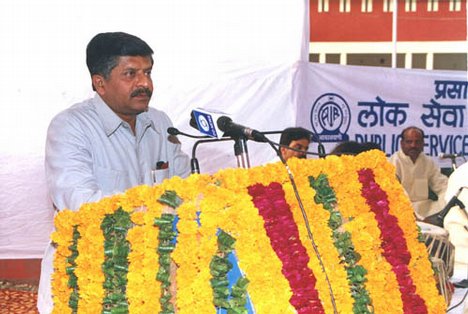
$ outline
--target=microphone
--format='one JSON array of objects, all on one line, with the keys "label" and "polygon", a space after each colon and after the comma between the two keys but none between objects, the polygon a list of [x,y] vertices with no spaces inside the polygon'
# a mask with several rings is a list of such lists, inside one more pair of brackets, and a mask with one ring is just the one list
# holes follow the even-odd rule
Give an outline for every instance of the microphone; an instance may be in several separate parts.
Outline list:
[{"label": "microphone", "polygon": [[174,135],[175,136],[180,134],[180,132],[177,128],[173,127],[169,127],[167,130],[167,131],[170,135]]},{"label": "microphone", "polygon": [[465,206],[458,198],[458,197],[462,191],[465,187],[460,187],[456,194],[452,197],[442,210],[437,216],[442,222],[443,220],[448,213],[451,208],[457,205],[464,210]]},{"label": "microphone", "polygon": [[208,109],[197,108],[191,111],[191,116],[190,125],[195,128],[201,133],[211,137],[221,138],[223,132],[218,126],[217,121],[221,116],[225,116],[226,114],[222,112],[214,110]]},{"label": "microphone", "polygon": [[226,116],[222,116],[217,119],[217,125],[220,130],[224,132],[226,136],[244,136],[252,140],[259,142],[269,142],[265,135],[258,131],[235,123],[232,120],[232,119]]},{"label": "microphone", "polygon": [[460,154],[453,154],[441,153],[437,156],[441,159],[453,159],[463,156]]},{"label": "microphone", "polygon": [[167,131],[169,134],[174,136],[181,135],[191,138],[210,138],[207,136],[198,136],[189,134],[182,132],[176,128],[174,127],[169,127],[167,130]]},{"label": "microphone", "polygon": [[216,110],[196,108],[197,109],[192,110],[191,115],[190,125],[198,130],[202,133],[211,137],[217,137],[218,139],[224,136],[238,137],[242,136],[258,142],[269,142],[265,135],[258,131],[232,122],[232,119],[222,112]]}]

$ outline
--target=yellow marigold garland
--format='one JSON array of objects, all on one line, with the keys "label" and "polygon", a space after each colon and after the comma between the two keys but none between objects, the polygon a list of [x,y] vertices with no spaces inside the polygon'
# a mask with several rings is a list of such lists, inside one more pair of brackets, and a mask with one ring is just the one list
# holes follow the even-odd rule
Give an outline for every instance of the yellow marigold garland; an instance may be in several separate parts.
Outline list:
[{"label": "yellow marigold garland", "polygon": [[[346,271],[340,263],[339,255],[334,245],[332,237],[332,231],[328,225],[328,221],[330,213],[321,206],[316,204],[313,199],[315,195],[315,191],[311,188],[307,177],[296,175],[295,179],[299,194],[307,214],[314,240],[318,245],[318,249],[328,277],[330,280],[331,287],[336,303],[337,309],[339,313],[352,313],[353,303],[348,284]],[[317,289],[326,313],[333,313],[334,311],[332,304],[328,282],[313,248],[306,229],[300,208],[291,184],[288,183],[284,185],[285,193],[294,215],[295,220],[298,224],[301,240],[305,245],[310,258],[309,265],[317,279],[316,289]],[[299,162],[294,161],[290,162],[293,173],[303,173]],[[320,173],[320,167],[312,169],[309,168],[307,174],[318,176]],[[319,162],[316,166],[320,166]]]},{"label": "yellow marigold garland", "polygon": [[78,278],[79,295],[80,299],[79,302],[78,313],[99,313],[102,309],[102,302],[104,295],[103,283],[104,281],[104,275],[102,271],[102,265],[104,261],[104,237],[101,228],[101,222],[104,217],[104,212],[95,207],[90,203],[81,207],[76,221],[81,238],[78,242],[78,248],[79,254],[76,260],[77,265],[75,273]]},{"label": "yellow marigold garland", "polygon": [[[157,313],[160,309],[159,297],[161,294],[161,288],[159,283],[155,280],[158,269],[158,255],[157,250],[159,229],[154,226],[153,222],[156,217],[161,216],[154,213],[135,212],[131,214],[131,219],[135,226],[128,231],[127,238],[130,244],[131,248],[128,258],[129,262],[127,290],[127,295],[130,313]],[[155,296],[148,299],[148,295]]]},{"label": "yellow marigold garland", "polygon": [[429,259],[425,244],[419,241],[419,233],[415,221],[415,217],[412,213],[412,208],[409,200],[403,192],[403,188],[399,185],[392,184],[387,175],[395,170],[390,163],[382,163],[380,167],[373,168],[378,183],[387,193],[390,209],[390,213],[398,218],[399,224],[404,233],[405,237],[411,257],[409,268],[413,282],[416,286],[416,291],[425,301],[429,313],[440,313],[445,311],[446,305],[444,299],[439,293],[435,285],[428,285],[427,282],[430,282],[434,275],[431,263]]},{"label": "yellow marigold garland", "polygon": [[274,314],[295,313],[294,308],[290,305],[289,300],[292,294],[287,281],[281,272],[282,266],[281,262],[271,247],[270,241],[263,227],[263,221],[247,193],[247,187],[257,182],[267,184],[272,181],[283,181],[287,177],[283,166],[279,171],[268,172],[268,168],[260,167],[248,170],[242,169],[238,171],[234,169],[223,170],[214,175],[215,182],[219,182],[224,191],[219,198],[225,199],[229,206],[230,215],[222,228],[237,238],[236,247],[236,253],[239,259],[239,266],[250,281],[248,291],[257,313],[270,313]]},{"label": "yellow marigold garland", "polygon": [[52,276],[52,291],[54,306],[53,313],[62,314],[71,313],[72,311],[68,304],[72,290],[68,284],[68,277],[66,269],[67,267],[67,259],[71,253],[69,247],[73,238],[75,212],[74,214],[71,210],[64,210],[59,215],[55,216],[54,221],[57,230],[51,236],[52,243],[55,243],[57,248],[55,254],[53,265],[55,270]]},{"label": "yellow marigold garland", "polygon": [[392,271],[391,267],[382,256],[380,234],[375,216],[371,211],[365,200],[361,195],[361,185],[358,179],[358,171],[364,167],[373,166],[368,163],[377,159],[379,155],[373,155],[364,159],[360,156],[355,157],[347,156],[338,157],[334,156],[327,157],[327,166],[323,171],[328,174],[330,185],[336,193],[338,204],[338,209],[342,214],[345,219],[354,218],[343,225],[346,230],[351,233],[355,249],[361,256],[360,264],[368,271],[367,278],[366,288],[371,298],[375,313],[402,313],[402,305],[401,298],[396,277]]}]

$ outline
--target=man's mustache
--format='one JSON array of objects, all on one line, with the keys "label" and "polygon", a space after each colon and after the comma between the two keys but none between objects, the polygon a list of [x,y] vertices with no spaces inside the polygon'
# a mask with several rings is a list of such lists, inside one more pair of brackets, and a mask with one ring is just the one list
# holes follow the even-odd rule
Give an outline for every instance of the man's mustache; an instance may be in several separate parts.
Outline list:
[{"label": "man's mustache", "polygon": [[134,97],[138,96],[142,94],[146,94],[149,97],[153,96],[152,95],[152,91],[148,88],[140,88],[133,91],[130,96],[133,97]]}]

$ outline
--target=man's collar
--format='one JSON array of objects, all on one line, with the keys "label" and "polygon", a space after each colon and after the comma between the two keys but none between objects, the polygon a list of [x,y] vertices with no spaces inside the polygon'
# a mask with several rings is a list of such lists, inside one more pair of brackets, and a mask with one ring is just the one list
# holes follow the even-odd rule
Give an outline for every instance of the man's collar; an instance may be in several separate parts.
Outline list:
[{"label": "man's collar", "polygon": [[[103,124],[106,135],[109,136],[113,134],[124,122],[102,99],[96,92],[94,99],[94,104],[98,115]],[[153,128],[157,133],[158,131],[155,127],[153,122],[150,118],[147,112],[143,112],[137,116],[137,122],[145,128],[149,126]]]}]

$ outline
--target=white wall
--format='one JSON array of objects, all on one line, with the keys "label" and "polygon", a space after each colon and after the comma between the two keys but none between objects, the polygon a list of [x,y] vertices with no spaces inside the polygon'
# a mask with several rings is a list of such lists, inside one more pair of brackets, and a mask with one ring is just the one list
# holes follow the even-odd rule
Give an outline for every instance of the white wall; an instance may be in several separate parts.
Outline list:
[{"label": "white wall", "polygon": [[[99,32],[122,31],[134,34],[148,42],[155,52],[155,64],[153,75],[155,90],[151,105],[167,112],[177,128],[196,134],[188,125],[190,110],[196,107],[210,107],[231,113],[236,122],[264,130],[289,126],[295,120],[295,111],[290,106],[290,73],[295,62],[308,57],[308,0],[112,0],[1,0],[0,5],[0,67],[2,75],[0,91],[2,113],[0,119],[0,258],[27,257],[40,257],[51,230],[52,210],[44,183],[43,162],[43,150],[48,123],[56,113],[92,95],[91,85],[85,62],[85,48],[90,39]],[[231,144],[223,146],[199,146],[201,172],[214,171],[222,167],[236,166]],[[267,147],[255,144],[250,149],[254,165],[269,159],[274,153]],[[185,151],[190,153],[192,143],[181,137]]]},{"label": "white wall", "polygon": [[2,0],[0,4],[0,27],[1,49],[0,68],[3,74],[0,90],[3,113],[0,117],[3,132],[0,136],[1,152],[21,153],[42,152],[47,124],[51,118],[59,111],[91,94],[90,82],[85,64],[85,46],[97,32],[112,31],[125,31],[139,36],[148,42],[155,51],[155,62],[154,77],[156,89],[153,105],[162,109],[167,109],[177,125],[185,121],[177,117],[182,112],[181,108],[174,108],[172,102],[183,98],[184,93],[233,71],[256,64],[292,63],[300,58],[302,46],[304,1],[296,0],[199,0],[159,1],[83,0],[79,1],[61,0]]}]

